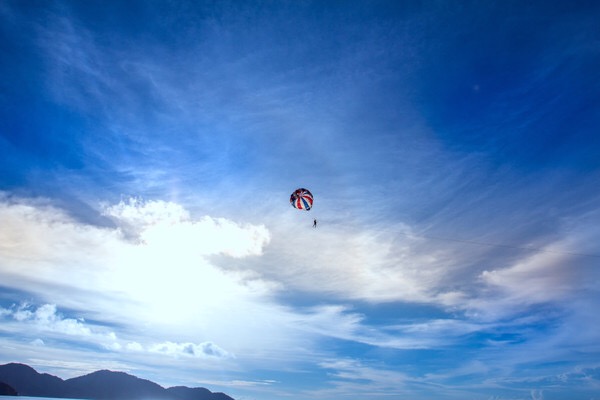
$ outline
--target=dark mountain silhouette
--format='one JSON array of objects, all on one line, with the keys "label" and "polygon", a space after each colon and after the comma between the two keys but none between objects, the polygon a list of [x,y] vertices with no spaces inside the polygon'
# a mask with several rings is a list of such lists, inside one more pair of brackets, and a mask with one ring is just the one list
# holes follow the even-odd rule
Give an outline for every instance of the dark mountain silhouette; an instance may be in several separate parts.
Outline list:
[{"label": "dark mountain silhouette", "polygon": [[203,388],[192,388],[181,386],[173,387],[167,389],[169,393],[175,397],[180,400],[193,400],[198,398],[202,398],[211,392],[207,389]]},{"label": "dark mountain silhouette", "polygon": [[20,395],[25,396],[108,400],[232,400],[234,399],[223,393],[214,393],[204,388],[191,388],[180,386],[167,389],[153,382],[130,375],[126,373],[103,370],[79,377],[65,380],[48,374],[40,374],[32,368],[23,364],[11,363],[0,366],[0,380],[16,390]]},{"label": "dark mountain silhouette", "polygon": [[3,382],[0,382],[0,395],[3,396],[17,396],[18,394],[14,388],[13,388],[9,385]]},{"label": "dark mountain silhouette", "polygon": [[173,395],[179,400],[196,400],[200,399],[221,400],[231,400],[231,397],[223,393],[219,392],[211,392],[205,388],[192,388],[181,386],[173,387],[167,389],[168,392]]},{"label": "dark mountain silhouette", "polygon": [[170,397],[165,389],[156,383],[146,380],[121,372],[114,372],[106,370],[101,370],[87,375],[66,380],[69,392],[69,397],[78,398],[89,398],[93,394],[93,399],[104,400],[120,399],[123,398],[130,399],[134,398],[169,399]]},{"label": "dark mountain silhouette", "polygon": [[50,397],[61,397],[65,392],[65,388],[63,380],[55,376],[47,374],[41,374],[29,366],[22,364],[12,364],[0,365],[0,381],[12,386],[21,396]]}]

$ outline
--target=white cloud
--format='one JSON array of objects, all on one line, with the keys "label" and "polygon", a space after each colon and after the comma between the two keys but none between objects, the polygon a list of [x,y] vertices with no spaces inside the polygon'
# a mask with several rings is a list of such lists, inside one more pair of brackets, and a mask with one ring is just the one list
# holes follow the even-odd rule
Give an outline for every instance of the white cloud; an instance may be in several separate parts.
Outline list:
[{"label": "white cloud", "polygon": [[501,291],[511,299],[528,304],[562,299],[567,294],[575,288],[574,277],[570,270],[571,265],[568,258],[564,255],[548,253],[538,253],[511,266],[506,268],[488,271],[484,271],[480,276],[483,283]]},{"label": "white cloud", "polygon": [[435,302],[439,289],[455,271],[452,267],[461,261],[453,258],[454,254],[446,248],[428,246],[423,239],[411,236],[409,227],[401,225],[380,231],[371,227],[353,226],[340,223],[324,224],[315,230],[309,229],[310,225],[302,226],[292,219],[274,223],[273,239],[260,265],[261,273],[293,289],[309,292],[319,292],[340,299],[357,299],[375,303],[395,301],[420,302]]},{"label": "white cloud", "polygon": [[[25,303],[8,309],[4,309],[2,314],[5,318],[4,325],[4,329],[12,331],[19,330],[36,332],[54,336],[68,336],[99,343],[105,346],[114,346],[117,339],[115,334],[105,329],[98,329],[92,330],[83,320],[71,318],[66,318],[57,311],[56,305],[52,304],[45,304],[38,307]],[[43,340],[39,338],[34,340],[35,344],[44,344]],[[15,322],[10,321],[11,317]]]},{"label": "white cloud", "polygon": [[111,218],[130,236],[137,238],[144,244],[167,249],[171,252],[186,252],[190,255],[203,256],[215,254],[222,254],[234,257],[243,257],[262,254],[262,249],[270,242],[270,236],[268,231],[264,226],[240,225],[223,218],[214,218],[206,216],[196,221],[192,220],[188,212],[181,206],[172,202],[156,201],[143,201],[133,198],[126,202],[122,201],[116,205],[106,207],[104,211],[105,215]]},{"label": "white cloud", "polygon": [[126,201],[122,200],[119,204],[105,206],[103,214],[111,218],[116,221],[121,229],[137,237],[146,229],[152,225],[161,224],[172,226],[190,219],[189,213],[181,206],[170,202],[156,201],[145,201],[135,198],[131,198]]},{"label": "white cloud", "polygon": [[[324,324],[318,322],[320,313],[345,321],[348,317],[339,313],[330,314],[320,309],[308,317],[276,303],[271,296],[278,285],[260,278],[260,274],[249,270],[224,270],[215,266],[208,257],[225,256],[240,261],[244,258],[260,255],[270,239],[269,231],[263,226],[241,225],[228,220],[206,217],[195,220],[181,207],[173,203],[129,201],[105,209],[118,226],[114,228],[97,227],[76,221],[61,210],[46,204],[22,199],[3,200],[0,204],[0,260],[0,271],[5,286],[34,295],[42,302],[52,302],[52,305],[26,306],[7,311],[22,322],[59,334],[83,337],[113,351],[126,351],[144,354],[150,349],[163,348],[162,353],[208,355],[223,358],[234,353],[244,360],[254,357],[271,360],[274,353],[282,362],[309,352],[311,342],[320,335]],[[107,330],[86,324],[83,320],[61,317],[56,308],[73,310],[78,316],[118,327],[118,337],[112,337]],[[141,241],[131,240],[122,235],[122,229],[134,232]],[[299,329],[298,320],[322,327]],[[152,337],[141,334],[152,325]],[[155,343],[173,343],[158,348]]]},{"label": "white cloud", "polygon": [[540,390],[532,389],[530,392],[532,400],[543,400],[544,398],[543,390]]},{"label": "white cloud", "polygon": [[300,329],[322,336],[356,342],[378,347],[398,349],[419,349],[437,347],[449,344],[461,336],[484,329],[484,326],[459,320],[433,320],[428,322],[399,325],[379,326],[375,329],[364,322],[365,316],[361,315],[341,306],[322,306],[310,309],[298,322]]},{"label": "white cloud", "polygon": [[365,365],[362,361],[351,359],[334,359],[321,362],[320,367],[330,371],[330,383],[331,388],[316,390],[307,390],[305,391],[315,398],[336,398],[341,396],[364,397],[386,395],[384,396],[407,394],[406,386],[412,379],[405,373],[394,370],[376,366]]},{"label": "white cloud", "polygon": [[130,343],[126,343],[125,347],[128,351],[139,352],[143,351],[143,347],[140,343],[136,342],[128,342]]},{"label": "white cloud", "polygon": [[[304,232],[281,229],[290,223],[258,225],[240,224],[226,219],[207,217],[196,218],[180,205],[171,202],[131,200],[103,208],[106,216],[114,222],[114,228],[98,227],[75,220],[61,210],[39,201],[3,198],[0,202],[0,272],[5,286],[34,295],[40,306],[26,305],[0,310],[0,316],[11,322],[1,328],[14,334],[35,327],[35,337],[45,341],[44,353],[49,355],[60,337],[102,347],[118,362],[163,365],[174,363],[213,370],[223,363],[249,369],[270,368],[332,356],[325,350],[318,350],[319,339],[332,338],[385,348],[400,349],[441,348],[477,331],[489,332],[510,323],[497,320],[516,311],[515,305],[554,302],[569,298],[583,284],[582,275],[570,272],[567,255],[542,252],[479,272],[480,280],[462,284],[453,279],[460,274],[478,276],[466,268],[469,249],[461,251],[448,244],[432,246],[431,242],[411,235],[407,227],[398,227],[399,235],[324,224],[314,231],[309,224]],[[278,304],[275,296],[286,289],[331,294],[332,299],[359,299],[371,302],[392,301],[421,302],[473,313],[472,320],[447,318],[376,325],[350,307],[328,304],[300,309]],[[338,368],[335,379],[344,381],[344,390],[350,390],[371,373],[367,366]],[[507,365],[520,362],[525,354],[507,353]],[[384,391],[388,383],[374,380],[375,390]],[[564,343],[564,338],[542,343],[546,345]],[[61,315],[60,310],[68,310],[72,318]],[[475,312],[488,316],[483,323]],[[588,334],[590,343],[598,338]],[[55,340],[47,340],[44,332]]]},{"label": "white cloud", "polygon": [[[180,207],[171,203],[157,202],[142,203],[134,201],[108,209],[117,222],[122,222],[125,229],[131,229],[133,221],[137,221],[136,230],[143,243],[135,243],[125,240],[121,234],[121,225],[116,229],[102,228],[80,223],[53,207],[24,200],[0,201],[0,218],[3,222],[0,232],[0,271],[3,275],[5,285],[32,292],[70,308],[82,308],[89,312],[103,313],[108,306],[115,318],[154,318],[160,321],[162,317],[188,318],[194,304],[216,303],[241,302],[235,299],[259,298],[269,290],[269,283],[252,282],[252,275],[245,273],[226,273],[210,265],[204,257],[219,254],[241,257],[259,254],[270,239],[268,231],[262,226],[242,226],[230,221],[207,217],[193,222]],[[89,296],[89,291],[95,292],[94,296]]]},{"label": "white cloud", "polygon": [[203,358],[234,358],[234,355],[229,353],[217,345],[211,342],[205,342],[197,344],[193,343],[181,343],[166,342],[158,344],[152,345],[148,351],[164,354],[171,356],[178,357],[182,356],[186,357]]},{"label": "white cloud", "polygon": [[595,261],[593,257],[575,255],[557,250],[562,248],[559,242],[540,251],[517,260],[508,265],[482,271],[479,276],[479,286],[473,287],[468,295],[464,297],[456,306],[465,310],[472,316],[489,320],[501,319],[511,315],[517,315],[536,305],[551,304],[559,308],[565,309],[585,292],[591,293],[594,289],[589,286],[588,282],[597,274],[594,270]]}]

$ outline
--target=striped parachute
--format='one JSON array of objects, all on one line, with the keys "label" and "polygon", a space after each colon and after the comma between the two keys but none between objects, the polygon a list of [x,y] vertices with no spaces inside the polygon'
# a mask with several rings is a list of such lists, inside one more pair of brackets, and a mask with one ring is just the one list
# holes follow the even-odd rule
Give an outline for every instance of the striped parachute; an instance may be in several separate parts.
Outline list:
[{"label": "striped parachute", "polygon": [[303,188],[299,188],[292,193],[290,197],[290,202],[293,207],[297,209],[309,211],[312,207],[313,203],[313,197],[312,193],[308,190]]}]

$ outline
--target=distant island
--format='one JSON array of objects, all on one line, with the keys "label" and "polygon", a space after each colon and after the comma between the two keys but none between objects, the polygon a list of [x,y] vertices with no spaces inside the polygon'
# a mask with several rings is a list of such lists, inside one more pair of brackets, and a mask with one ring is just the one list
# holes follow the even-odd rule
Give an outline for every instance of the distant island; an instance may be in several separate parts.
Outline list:
[{"label": "distant island", "polygon": [[36,397],[71,398],[101,400],[145,400],[149,398],[156,400],[235,400],[231,397],[221,392],[212,392],[204,387],[192,388],[181,386],[165,388],[151,381],[139,378],[126,373],[104,370],[98,371],[82,376],[65,380],[46,373],[41,374],[28,365],[16,363],[0,365],[0,395],[16,395]]}]

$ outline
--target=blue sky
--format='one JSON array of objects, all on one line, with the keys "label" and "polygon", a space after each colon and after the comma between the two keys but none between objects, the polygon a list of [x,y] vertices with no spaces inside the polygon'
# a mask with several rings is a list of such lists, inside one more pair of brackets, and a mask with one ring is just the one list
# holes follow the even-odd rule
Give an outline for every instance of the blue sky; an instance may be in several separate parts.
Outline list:
[{"label": "blue sky", "polygon": [[[600,31],[598,2],[289,1],[263,2],[191,1],[63,2],[1,1],[0,18],[0,362],[23,362],[66,379],[103,368],[125,371],[161,384],[199,386],[227,393],[238,400],[425,399],[597,399],[600,395],[600,292]],[[287,199],[297,187],[308,187],[316,198],[310,212],[294,210]]]}]

